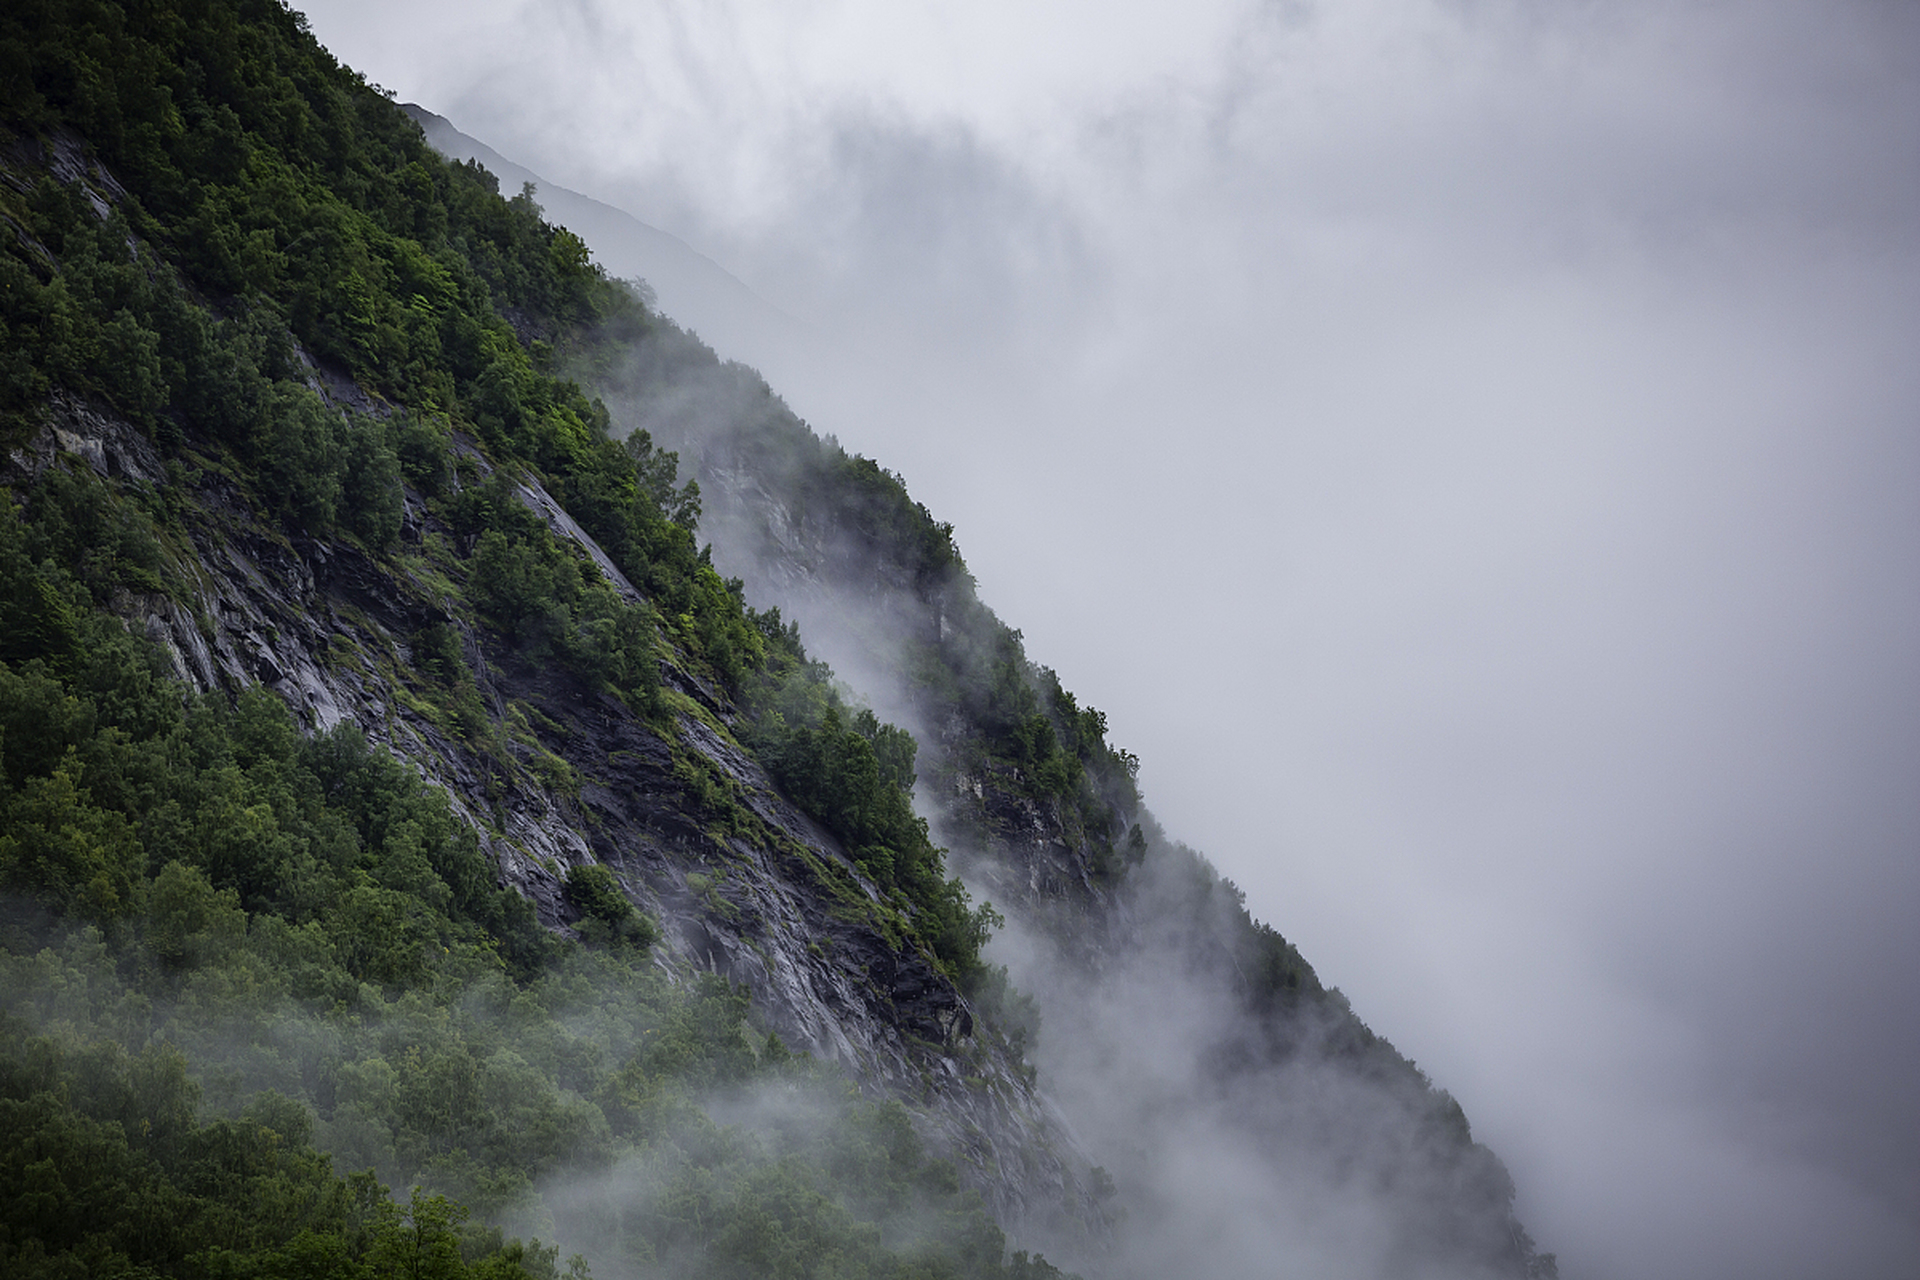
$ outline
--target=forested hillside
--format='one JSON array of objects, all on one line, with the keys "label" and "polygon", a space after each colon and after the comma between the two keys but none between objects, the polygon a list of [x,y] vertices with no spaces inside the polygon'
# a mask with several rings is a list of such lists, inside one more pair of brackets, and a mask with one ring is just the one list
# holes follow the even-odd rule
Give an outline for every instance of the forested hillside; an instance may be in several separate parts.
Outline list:
[{"label": "forested hillside", "polygon": [[[1057,1270],[1007,1242],[1045,1239],[1088,1270],[1130,1274],[1127,1194],[1062,1125],[1036,1071],[1034,1006],[982,952],[1003,917],[955,877],[943,842],[1077,973],[1115,973],[1121,956],[1192,967],[1243,1001],[1219,1079],[1268,1086],[1271,1063],[1340,1060],[1409,1114],[1421,1216],[1404,1245],[1471,1268],[1519,1275],[1538,1262],[1510,1214],[1505,1176],[1447,1099],[1363,1026],[1197,856],[1166,840],[1140,804],[1131,757],[977,600],[952,537],[881,467],[814,438],[748,371],[726,366],[596,267],[586,245],[478,168],[440,159],[393,101],[338,64],[273,0],[147,5],[23,0],[0,15],[0,431],[8,496],[0,511],[0,1270],[10,1275],[1048,1276]],[[802,540],[788,567],[836,590],[864,574],[894,617],[842,610],[843,618],[915,642],[868,646],[887,679],[856,695],[821,660],[766,583],[722,576],[742,533],[777,510]],[[717,437],[657,411],[693,380],[747,407],[701,420]],[[700,449],[707,490],[683,475],[668,437]]]},{"label": "forested hillside", "polygon": [[[4,1268],[13,1275],[385,1273],[404,1250],[419,1274],[553,1274],[552,1247],[501,1245],[500,1222],[582,1252],[617,1272],[679,1258],[699,1274],[766,1274],[831,1260],[849,1275],[1046,1272],[1003,1251],[1002,1237],[950,1166],[930,1162],[898,1102],[863,1101],[840,1072],[792,1056],[745,987],[656,956],[659,925],[588,851],[566,862],[518,849],[528,865],[511,888],[499,862],[516,823],[508,810],[533,791],[587,826],[597,779],[553,746],[571,738],[543,701],[627,726],[681,846],[778,845],[837,916],[798,947],[859,939],[906,964],[924,955],[922,982],[977,984],[989,915],[950,879],[899,786],[913,746],[899,732],[842,708],[779,618],[750,611],[696,552],[697,492],[675,483],[673,457],[606,434],[606,411],[549,371],[582,327],[638,333],[649,318],[525,198],[502,198],[487,173],[441,162],[385,97],[340,68],[278,6],[13,5],[0,24],[5,70],[4,408],[12,500],[0,511],[0,881],[5,889]],[[689,735],[759,746],[830,833],[769,830],[763,800],[687,745]],[[322,643],[304,646],[329,678],[303,681],[301,643],[226,610],[324,598]],[[327,690],[364,689],[387,745],[431,743],[441,759],[410,769]],[[740,914],[697,853],[677,875],[683,895]],[[622,1187],[624,1195],[541,1197],[565,1179]],[[248,578],[266,603],[222,596],[223,573]],[[762,1106],[766,1122],[742,1129],[722,1107]]]}]

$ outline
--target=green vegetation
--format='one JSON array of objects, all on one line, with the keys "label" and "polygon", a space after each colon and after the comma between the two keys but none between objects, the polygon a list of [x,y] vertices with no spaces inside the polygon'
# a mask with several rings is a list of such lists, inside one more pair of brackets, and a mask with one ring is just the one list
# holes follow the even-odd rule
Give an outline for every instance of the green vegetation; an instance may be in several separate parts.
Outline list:
[{"label": "green vegetation", "polygon": [[747,699],[754,717],[747,738],[785,793],[818,818],[843,841],[867,875],[907,905],[919,936],[930,943],[936,960],[971,992],[987,972],[978,951],[1002,919],[986,903],[973,908],[960,881],[946,876],[942,852],[932,843],[927,824],[911,807],[917,745],[907,732],[879,722],[870,710],[850,711],[834,688],[829,668],[807,659],[794,628],[782,624],[777,608],[755,618],[768,641],[770,655]]},{"label": "green vegetation", "polygon": [[[445,505],[454,533],[471,548],[467,596],[482,617],[528,662],[559,658],[595,687],[615,692],[638,713],[657,715],[660,710],[656,645],[657,617],[648,606],[626,602],[574,547],[553,536],[546,523],[517,496],[514,483],[503,469],[482,484],[470,485]],[[436,632],[427,640],[442,647],[435,657],[443,669],[452,667],[445,652],[447,637]]]},{"label": "green vegetation", "polygon": [[588,941],[647,949],[657,940],[657,930],[651,921],[638,912],[622,892],[612,872],[598,864],[581,864],[570,869],[566,885],[566,898],[581,914],[580,934]]},{"label": "green vegetation", "polygon": [[[336,633],[321,659],[386,675],[398,706],[422,714],[496,771],[522,766],[563,798],[582,785],[571,765],[540,746],[526,708],[491,709],[480,687],[487,664],[558,670],[573,687],[621,703],[670,743],[690,703],[661,686],[662,665],[746,711],[738,730],[890,896],[880,927],[970,981],[993,913],[969,902],[908,805],[914,745],[902,732],[846,710],[790,630],[751,612],[697,551],[698,491],[643,433],[615,443],[602,405],[552,371],[587,332],[633,338],[655,322],[524,194],[502,199],[490,174],[436,157],[393,103],[319,49],[298,16],[272,0],[123,5],[99,0],[21,0],[0,16],[0,448],[27,444],[58,401],[111,411],[142,432],[155,469],[146,480],[52,459],[0,508],[0,1262],[7,1275],[558,1275],[555,1248],[502,1242],[502,1223],[617,1267],[669,1266],[696,1276],[1046,1277],[1053,1268],[1015,1253],[948,1165],[928,1159],[899,1108],[865,1103],[754,1024],[746,993],[717,980],[670,979],[648,955],[656,934],[604,867],[574,867],[563,884],[581,942],[559,941],[496,875],[472,828],[412,771],[346,728],[308,735],[269,693],[191,695],[108,612],[133,594],[198,609],[196,548],[241,538],[296,550],[318,542],[401,591],[411,616],[388,650]],[[528,498],[537,487],[556,499],[618,569],[606,574]],[[702,773],[737,825],[749,819]]]},{"label": "green vegetation", "polygon": [[[555,1276],[555,1248],[503,1243],[498,1223],[518,1223],[608,1266],[684,1264],[702,1276],[805,1274],[828,1258],[847,1277],[1046,1277],[1051,1267],[1014,1254],[949,1165],[928,1161],[898,1106],[873,1106],[754,1026],[747,993],[717,979],[672,983],[646,957],[654,934],[603,867],[575,868],[566,881],[586,945],[563,944],[538,926],[527,900],[499,887],[470,827],[452,817],[443,794],[345,728],[306,738],[271,694],[190,698],[158,669],[154,653],[89,604],[85,584],[37,548],[59,545],[55,529],[28,524],[0,504],[0,593],[37,604],[38,625],[7,630],[0,682],[0,1102],[0,1259],[10,1275],[378,1275],[404,1252],[422,1276]],[[417,1188],[404,1206],[389,1200],[381,1183]]]},{"label": "green vegetation", "polygon": [[235,1119],[197,1120],[198,1094],[178,1053],[163,1045],[132,1055],[112,1041],[79,1041],[58,1035],[26,1038],[9,1022],[0,1028],[0,1267],[21,1280],[75,1276],[372,1277],[404,1274],[448,1280],[558,1280],[554,1249],[502,1243],[498,1232],[469,1226],[465,1210],[437,1195],[415,1192],[406,1206],[394,1203],[369,1173],[338,1179],[310,1145],[311,1118],[306,1109],[277,1094],[262,1094]]},{"label": "green vegetation", "polygon": [[[628,348],[631,335],[610,327],[589,336],[575,362],[599,391],[636,420],[658,424],[661,436],[683,433],[775,493],[793,524],[825,549],[819,562],[805,567],[857,600],[904,594],[912,603],[879,627],[887,634],[868,656],[887,667],[915,703],[918,721],[950,735],[931,762],[936,794],[952,795],[958,777],[992,777],[995,790],[1025,798],[1055,811],[1067,837],[1092,851],[1097,873],[1117,880],[1138,857],[1125,838],[1140,806],[1136,757],[1107,743],[1105,715],[1080,705],[1052,671],[1028,660],[1020,633],[1004,625],[981,601],[947,525],[909,495],[901,477],[818,436],[782,403],[750,368],[720,360],[694,337],[663,321],[652,326],[637,350]],[[922,627],[900,621],[917,614]]]},{"label": "green vegetation", "polygon": [[[451,624],[466,615],[497,628],[510,655],[530,665],[555,661],[672,733],[657,681],[663,651],[738,696],[784,680],[791,662],[696,550],[697,486],[676,486],[676,459],[639,432],[620,444],[608,438],[606,409],[545,369],[590,330],[600,342],[644,334],[653,323],[627,288],[606,279],[575,236],[546,224],[526,193],[503,201],[485,170],[441,161],[393,104],[318,48],[297,15],[264,0],[206,0],[167,11],[77,0],[31,0],[0,17],[7,127],[90,164],[74,129],[107,166],[76,182],[21,165],[0,200],[16,233],[0,250],[0,338],[21,372],[0,409],[0,443],[20,443],[54,387],[96,397],[145,425],[193,469],[227,478],[292,536],[349,537],[377,554],[394,552],[405,524],[409,486],[424,508],[428,539],[445,529],[455,554],[438,568],[455,595],[435,602],[447,614],[420,631],[427,698],[435,719],[502,763],[507,750],[485,727]],[[991,913],[973,909],[907,811],[897,779],[884,805],[840,764],[852,739],[774,717],[761,737],[781,743],[779,776],[814,778],[799,800],[849,841],[905,905],[924,943],[957,978],[972,974]],[[521,499],[519,477],[543,485],[645,598],[626,597]],[[381,399],[370,412],[342,413],[315,389],[347,375]],[[166,586],[137,537],[117,559],[117,585]]]}]

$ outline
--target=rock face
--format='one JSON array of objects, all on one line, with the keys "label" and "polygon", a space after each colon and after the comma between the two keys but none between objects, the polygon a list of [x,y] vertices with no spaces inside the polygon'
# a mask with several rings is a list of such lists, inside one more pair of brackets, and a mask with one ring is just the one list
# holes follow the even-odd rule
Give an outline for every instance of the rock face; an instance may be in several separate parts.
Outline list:
[{"label": "rock face", "polygon": [[[1086,1163],[1040,1096],[1017,1049],[985,1025],[928,957],[888,927],[884,899],[833,836],[784,797],[762,767],[731,735],[739,715],[724,694],[684,669],[669,648],[661,664],[662,685],[686,696],[667,734],[557,667],[535,666],[443,608],[431,549],[449,536],[409,492],[400,555],[378,560],[350,541],[291,536],[260,520],[218,468],[170,469],[150,440],[124,420],[73,398],[59,398],[41,435],[9,460],[16,481],[29,482],[48,466],[86,466],[111,483],[184,484],[190,544],[176,568],[194,584],[190,599],[131,594],[115,603],[125,621],[159,645],[182,680],[201,691],[269,687],[314,731],[347,721],[440,784],[494,858],[501,879],[533,901],[547,926],[568,933],[580,918],[563,892],[570,867],[596,862],[612,870],[628,897],[660,926],[655,962],[671,973],[715,972],[747,986],[764,1021],[791,1048],[843,1066],[864,1091],[902,1100],[1004,1221],[1045,1217],[1097,1236],[1102,1216],[1087,1186]],[[423,697],[412,641],[433,622],[455,627],[490,729],[451,723]],[[637,594],[551,496],[529,481],[519,497],[625,593]],[[750,817],[744,822],[713,805],[716,786]]]}]

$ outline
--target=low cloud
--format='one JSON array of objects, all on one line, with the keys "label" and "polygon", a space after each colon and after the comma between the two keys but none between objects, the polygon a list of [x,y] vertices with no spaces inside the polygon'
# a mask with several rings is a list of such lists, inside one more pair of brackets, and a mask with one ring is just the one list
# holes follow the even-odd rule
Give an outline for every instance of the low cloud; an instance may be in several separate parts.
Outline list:
[{"label": "low cloud", "polygon": [[1920,28],[1912,6],[1888,4],[1367,3],[1207,6],[1190,20],[1105,8],[1059,55],[1040,53],[992,6],[933,11],[925,32],[859,8],[653,7],[640,14],[499,4],[451,30],[431,9],[314,6],[315,29],[348,60],[554,180],[615,200],[709,252],[815,331],[808,343],[742,351],[806,419],[894,469],[957,535],[987,599],[1142,758],[1147,797],[1172,831],[1207,851],[1373,1023],[1447,1085],[1518,1177],[1523,1217],[1571,1276],[1909,1275],[1920,1258],[1920,1130],[1909,1075],[1920,1041],[1910,904],[1920,899],[1920,672],[1919,380],[1911,356],[1920,299]]}]

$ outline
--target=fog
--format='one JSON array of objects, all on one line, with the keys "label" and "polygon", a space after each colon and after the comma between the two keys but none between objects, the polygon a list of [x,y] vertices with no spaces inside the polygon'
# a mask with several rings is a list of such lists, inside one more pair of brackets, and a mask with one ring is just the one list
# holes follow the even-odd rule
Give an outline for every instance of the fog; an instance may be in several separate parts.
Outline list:
[{"label": "fog", "polygon": [[[1507,1186],[1493,1167],[1466,1172],[1435,1157],[1415,1100],[1375,1081],[1323,1051],[1339,1017],[1333,1010],[1295,1015],[1296,1051],[1283,1061],[1266,1060],[1242,1003],[1181,926],[1197,913],[1184,863],[1150,854],[1130,886],[1141,920],[1135,946],[1096,979],[1053,956],[1050,943],[1011,924],[992,951],[1037,998],[1042,1018],[1032,1058],[1072,1131],[1113,1180],[1118,1221],[1106,1250],[1090,1254],[1038,1230],[1029,1237],[1064,1267],[1115,1280],[1198,1274],[1230,1280],[1299,1275],[1335,1280],[1486,1280],[1499,1273],[1458,1256],[1451,1231],[1468,1205],[1497,1205]],[[1474,1235],[1486,1259],[1505,1241]],[[1483,1201],[1473,1173],[1488,1177]],[[1156,911],[1181,922],[1154,924]]]},{"label": "fog", "polygon": [[1521,1217],[1569,1277],[1910,1275],[1920,1268],[1920,1009],[1911,975],[1920,970],[1920,463],[1920,15],[1903,4],[1417,3],[995,6],[332,3],[307,6],[317,34],[346,61],[538,172],[683,237],[807,330],[781,341],[702,328],[723,353],[750,360],[813,425],[892,468],[957,536],[987,600],[1142,759],[1146,798],[1172,833],[1204,850],[1364,1016],[1451,1091],[1516,1176]]}]

